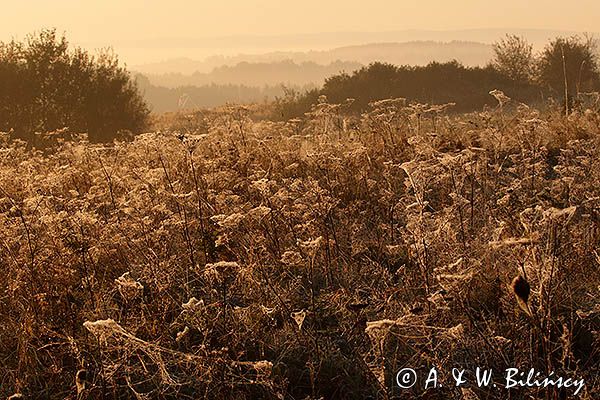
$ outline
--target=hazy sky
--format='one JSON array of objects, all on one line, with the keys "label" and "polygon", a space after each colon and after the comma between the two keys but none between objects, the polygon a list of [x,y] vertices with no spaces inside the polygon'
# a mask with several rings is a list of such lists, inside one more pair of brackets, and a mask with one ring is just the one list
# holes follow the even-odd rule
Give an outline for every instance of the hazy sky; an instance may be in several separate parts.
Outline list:
[{"label": "hazy sky", "polygon": [[600,0],[572,0],[567,2],[552,0],[500,0],[496,1],[452,0],[299,0],[295,1],[273,0],[171,0],[167,1],[149,0],[4,0],[0,6],[3,18],[0,24],[0,41],[22,36],[43,27],[55,27],[66,32],[70,41],[88,46],[136,47],[135,41],[162,38],[197,38],[246,35],[272,35],[348,31],[393,31],[411,29],[446,30],[481,28],[535,28],[599,32]]}]

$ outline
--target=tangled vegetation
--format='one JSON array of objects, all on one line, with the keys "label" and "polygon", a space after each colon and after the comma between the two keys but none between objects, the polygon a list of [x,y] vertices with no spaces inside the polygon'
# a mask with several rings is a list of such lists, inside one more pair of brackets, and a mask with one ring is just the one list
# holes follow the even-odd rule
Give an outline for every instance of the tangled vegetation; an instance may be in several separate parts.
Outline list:
[{"label": "tangled vegetation", "polygon": [[401,391],[394,382],[396,372],[405,367],[451,369],[526,367],[586,379],[582,399],[592,399],[600,384],[598,338],[600,326],[600,116],[596,97],[586,109],[565,116],[560,108],[541,113],[494,91],[500,105],[485,112],[448,116],[447,105],[408,104],[403,98],[374,102],[360,118],[343,113],[352,103],[330,104],[323,97],[306,117],[285,122],[251,121],[249,108],[237,107],[173,116],[156,121],[156,132],[111,145],[89,144],[84,136],[65,142],[51,134],[43,151],[5,137],[0,153],[0,316],[0,397],[22,392],[25,398],[250,399],[376,399],[409,398],[446,399],[565,398],[559,389],[524,388],[505,390],[471,387],[455,388],[447,374],[441,377],[443,388],[424,391],[422,387]]}]

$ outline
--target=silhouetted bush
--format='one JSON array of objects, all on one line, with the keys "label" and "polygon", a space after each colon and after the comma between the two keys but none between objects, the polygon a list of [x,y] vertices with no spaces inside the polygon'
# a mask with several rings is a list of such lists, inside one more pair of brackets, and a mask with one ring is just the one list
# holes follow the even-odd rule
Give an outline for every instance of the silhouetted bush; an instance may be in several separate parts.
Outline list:
[{"label": "silhouetted bush", "polygon": [[321,91],[318,89],[314,89],[308,90],[302,93],[297,90],[290,88],[284,88],[284,96],[280,97],[276,97],[274,104],[275,104],[273,118],[276,119],[285,120],[301,116],[310,109],[312,105],[316,103]]},{"label": "silhouetted bush", "polygon": [[600,90],[600,80],[598,60],[596,53],[597,43],[592,37],[581,38],[577,36],[565,38],[557,38],[547,45],[541,55],[538,64],[538,81],[556,97],[564,101],[566,95],[569,99],[569,103],[573,105],[573,99],[580,93]]},{"label": "silhouetted bush", "polygon": [[535,77],[535,57],[533,51],[533,46],[524,38],[520,36],[507,34],[506,37],[493,44],[494,57],[491,63],[494,69],[513,80],[523,82],[529,82]]},{"label": "silhouetted bush", "polygon": [[88,133],[91,141],[108,141],[125,132],[138,132],[145,127],[149,113],[148,109],[129,73],[119,65],[117,57],[107,51],[95,57],[80,49],[70,49],[65,36],[58,37],[55,30],[43,30],[39,34],[30,36],[23,42],[13,41],[0,44],[0,131],[14,131],[14,136],[31,141],[35,132],[48,132],[68,127],[71,131]]},{"label": "silhouetted bush", "polygon": [[460,112],[480,110],[486,106],[495,106],[498,102],[488,94],[490,90],[499,89],[515,100],[528,103],[532,103],[541,100],[543,95],[541,88],[531,83],[515,81],[491,67],[465,67],[456,61],[446,63],[432,62],[426,66],[396,66],[385,63],[373,63],[350,74],[344,73],[328,78],[320,92],[310,92],[291,100],[295,107],[288,103],[280,104],[279,113],[284,118],[291,118],[301,115],[310,108],[311,100],[325,94],[330,102],[341,103],[348,98],[355,99],[350,111],[359,112],[365,110],[370,102],[383,99],[402,97],[412,101],[433,104],[456,103],[455,111]]},{"label": "silhouetted bush", "polygon": [[[491,63],[492,67],[504,75],[516,81],[533,82],[538,85],[551,96],[565,106],[567,103],[571,107],[579,104],[582,94],[588,94],[600,90],[600,69],[598,65],[597,40],[590,36],[558,37],[548,43],[542,52],[537,55],[533,55],[532,46],[524,38],[513,35],[507,35],[506,37],[493,45],[495,56]],[[568,97],[569,101],[565,103],[565,97]]]}]

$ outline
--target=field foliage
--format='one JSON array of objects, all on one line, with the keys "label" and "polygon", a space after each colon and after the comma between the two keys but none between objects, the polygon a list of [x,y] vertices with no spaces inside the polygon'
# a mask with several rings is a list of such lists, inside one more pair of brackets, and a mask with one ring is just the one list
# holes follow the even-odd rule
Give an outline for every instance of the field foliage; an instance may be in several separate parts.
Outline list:
[{"label": "field foliage", "polygon": [[[359,117],[344,114],[350,103],[330,104],[323,97],[306,117],[285,122],[253,121],[248,108],[234,107],[177,115],[155,121],[156,131],[110,145],[89,144],[83,136],[67,142],[58,133],[46,135],[44,151],[5,136],[0,151],[0,397],[19,392],[30,398],[101,398],[327,399],[404,398],[450,399],[561,398],[566,394],[538,389],[500,390],[452,387],[450,377],[443,377],[444,388],[424,392],[419,388],[401,392],[394,384],[394,374],[403,367],[451,369],[526,367],[586,379],[583,398],[591,399],[599,385],[598,361],[600,232],[600,114],[591,106],[564,116],[560,108],[542,113],[493,92],[501,104],[484,112],[447,116],[448,106],[431,106],[392,99],[375,102]],[[509,283],[521,273],[531,285],[530,317],[519,308]]]}]

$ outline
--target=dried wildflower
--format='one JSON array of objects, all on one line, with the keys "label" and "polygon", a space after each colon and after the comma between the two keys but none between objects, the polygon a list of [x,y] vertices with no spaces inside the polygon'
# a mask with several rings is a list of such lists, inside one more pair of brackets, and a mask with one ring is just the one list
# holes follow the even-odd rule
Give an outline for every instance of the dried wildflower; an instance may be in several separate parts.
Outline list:
[{"label": "dried wildflower", "polygon": [[557,220],[562,218],[566,219],[564,223],[567,223],[573,218],[577,211],[577,206],[572,206],[564,209],[551,208],[544,211],[544,217],[550,220]]},{"label": "dried wildflower", "polygon": [[222,235],[218,235],[215,241],[215,246],[218,247],[227,245],[230,241],[231,240],[230,235],[226,234],[220,234]]},{"label": "dried wildflower", "polygon": [[573,358],[572,347],[573,336],[571,331],[568,325],[563,320],[562,327],[562,333],[560,337],[560,341],[562,349],[562,354],[561,361],[562,365],[566,365],[568,361]]},{"label": "dried wildflower", "polygon": [[270,315],[274,313],[276,309],[277,308],[269,308],[263,305],[260,305],[260,308],[262,312],[266,315]]},{"label": "dried wildflower", "polygon": [[[475,271],[474,267],[464,266],[464,260],[462,257],[452,263],[444,266],[438,267],[434,269],[435,277],[443,289],[448,292],[452,292],[457,291],[463,288],[472,280],[475,275]],[[442,298],[436,297],[431,298],[434,300],[441,301],[442,306],[446,303],[442,295]]]},{"label": "dried wildflower", "polygon": [[253,367],[256,371],[264,375],[270,375],[272,371],[273,365],[273,363],[269,361],[263,360],[255,362],[254,361]]},{"label": "dried wildflower", "polygon": [[[427,297],[427,301],[431,303],[439,310],[447,310],[451,309],[448,306],[443,294],[439,292],[436,292]],[[445,289],[444,292],[446,291]]]},{"label": "dried wildflower", "polygon": [[312,253],[316,252],[324,240],[322,236],[320,236],[316,238],[311,240],[304,241],[298,240],[298,245],[304,249],[305,249]]},{"label": "dried wildflower", "polygon": [[126,335],[125,330],[116,322],[112,319],[107,319],[105,320],[98,320],[93,322],[89,321],[84,322],[83,325],[87,330],[101,340],[105,342],[110,337],[122,335]]},{"label": "dried wildflower", "polygon": [[444,332],[444,336],[449,339],[453,340],[457,340],[463,337],[464,333],[464,326],[461,324],[456,325],[456,326],[449,328]]},{"label": "dried wildflower", "polygon": [[302,311],[294,312],[290,315],[294,320],[298,326],[298,329],[301,330],[307,314],[306,310],[300,310]]},{"label": "dried wildflower", "polygon": [[520,245],[531,245],[536,244],[540,241],[536,238],[530,238],[524,237],[526,238],[510,238],[500,241],[489,241],[488,245],[493,248],[510,247]]},{"label": "dried wildflower", "polygon": [[[586,319],[600,315],[600,304],[595,304],[593,308],[587,311],[584,311],[580,309],[576,311],[577,316],[582,319]],[[597,289],[600,290],[600,288]]]},{"label": "dried wildflower", "polygon": [[210,263],[205,265],[205,268],[210,269],[214,269],[220,272],[224,272],[234,270],[238,268],[239,268],[239,264],[237,262],[233,261],[220,261],[216,263]]},{"label": "dried wildflower", "polygon": [[499,107],[501,108],[507,103],[511,100],[511,98],[505,95],[501,90],[496,89],[489,92],[489,94],[493,96],[498,102],[499,103]]},{"label": "dried wildflower", "polygon": [[126,272],[118,278],[114,280],[117,285],[117,288],[122,297],[127,301],[130,301],[136,298],[141,296],[143,294],[144,286],[139,282],[135,280],[130,276],[130,272]]},{"label": "dried wildflower", "polygon": [[260,206],[255,208],[254,208],[249,211],[248,214],[249,217],[256,220],[259,220],[263,218],[268,215],[271,211],[270,207]]},{"label": "dried wildflower", "polygon": [[280,262],[281,261],[284,265],[285,264],[289,266],[297,266],[302,265],[304,261],[300,253],[296,251],[286,251],[282,254]]},{"label": "dried wildflower", "polygon": [[269,180],[265,178],[258,180],[252,182],[251,185],[253,188],[257,190],[264,195],[270,194],[270,186],[271,184]]},{"label": "dried wildflower", "polygon": [[205,265],[204,270],[204,275],[222,282],[225,280],[231,279],[239,270],[240,267],[238,263],[234,261],[220,261],[216,263],[209,263]]},{"label": "dried wildflower", "polygon": [[364,331],[369,335],[379,335],[382,331],[386,333],[389,329],[397,324],[397,320],[383,319],[384,320],[373,321],[367,322],[367,326]]},{"label": "dried wildflower", "polygon": [[187,302],[182,304],[182,308],[186,311],[193,312],[203,309],[205,304],[203,300],[199,300],[195,297],[191,297]]},{"label": "dried wildflower", "polygon": [[190,330],[188,326],[184,326],[186,327],[181,331],[176,334],[176,342],[180,342],[182,340],[189,334]]},{"label": "dried wildflower", "polygon": [[512,343],[512,340],[506,338],[502,336],[494,336],[494,338],[493,339],[499,344],[504,347],[505,346],[507,346]]},{"label": "dried wildflower", "polygon": [[227,215],[220,214],[211,217],[211,221],[215,222],[221,227],[232,230],[237,229],[245,217],[243,213],[233,213],[235,214]]}]

